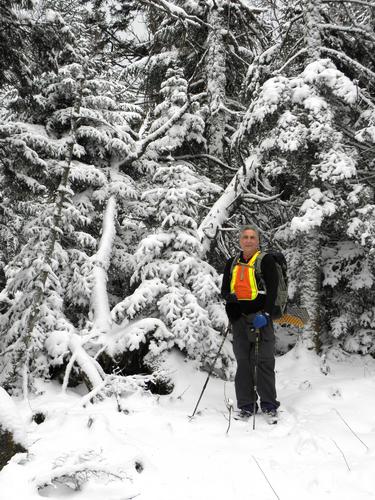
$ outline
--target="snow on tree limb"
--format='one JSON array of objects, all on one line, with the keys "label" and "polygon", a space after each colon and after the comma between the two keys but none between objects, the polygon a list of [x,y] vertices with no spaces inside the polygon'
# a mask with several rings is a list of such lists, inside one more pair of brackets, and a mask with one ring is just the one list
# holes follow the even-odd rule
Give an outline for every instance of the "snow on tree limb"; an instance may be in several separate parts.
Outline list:
[{"label": "snow on tree limb", "polygon": [[98,370],[99,365],[84,349],[82,346],[82,338],[78,335],[74,333],[70,335],[68,343],[68,347],[74,357],[76,362],[79,366],[81,370],[87,377],[89,381],[93,388],[97,386],[102,384],[103,379]]},{"label": "snow on tree limb", "polygon": [[102,235],[97,253],[92,258],[94,265],[92,274],[94,282],[91,299],[91,310],[93,313],[93,327],[104,332],[108,331],[112,322],[107,292],[107,282],[108,278],[107,273],[110,262],[114,237],[116,232],[115,226],[116,208],[116,200],[114,194],[108,200],[103,219],[103,226]]},{"label": "snow on tree limb", "polygon": [[[120,473],[116,475],[113,471],[113,466],[102,463],[99,459],[95,460],[83,460],[78,463],[69,463],[66,465],[54,467],[47,472],[38,475],[32,480],[38,490],[47,485],[53,484],[54,481],[58,481],[63,482],[69,478],[74,478],[78,488],[82,482],[89,479],[87,478],[102,476],[109,478],[123,479]],[[76,479],[79,474],[80,480]]]},{"label": "snow on tree limb", "polygon": [[370,31],[360,27],[352,26],[345,26],[327,23],[325,23],[320,25],[321,28],[334,31],[340,31],[347,32],[353,34],[354,37],[356,33],[358,33],[364,35],[364,36],[369,38],[373,41],[375,41],[375,37],[374,36]]},{"label": "snow on tree limb", "polygon": [[140,2],[154,7],[168,13],[172,17],[176,19],[183,20],[194,26],[200,27],[202,26],[209,27],[209,24],[205,23],[203,20],[198,17],[193,15],[189,15],[184,9],[166,0],[140,0]]},{"label": "snow on tree limb", "polygon": [[348,56],[342,52],[329,48],[325,47],[321,47],[321,52],[323,52],[329,54],[353,67],[357,70],[364,74],[368,77],[372,79],[374,79],[375,77],[375,73],[361,64],[357,61]]},{"label": "snow on tree limb", "polygon": [[237,0],[240,5],[248,12],[252,14],[260,14],[266,12],[267,12],[267,8],[255,7],[250,5],[244,0]]},{"label": "snow on tree limb", "polygon": [[342,4],[346,3],[353,4],[357,4],[367,6],[371,8],[375,8],[375,2],[368,2],[364,0],[321,0],[322,3],[342,3]]},{"label": "snow on tree limb", "polygon": [[254,174],[255,169],[257,168],[259,159],[257,153],[254,153],[247,158],[244,168],[241,167],[235,175],[230,183],[218,200],[217,200],[201,223],[198,229],[198,235],[203,248],[203,256],[208,250],[212,239],[215,238],[219,228],[223,225],[228,218],[230,213],[230,208],[236,199],[243,194],[247,187],[250,180]]},{"label": "snow on tree limb", "polygon": [[148,135],[142,140],[137,142],[135,152],[131,153],[124,161],[120,166],[120,168],[140,158],[143,154],[150,143],[161,137],[180,119],[190,106],[190,101],[188,100],[169,120],[156,130]]}]

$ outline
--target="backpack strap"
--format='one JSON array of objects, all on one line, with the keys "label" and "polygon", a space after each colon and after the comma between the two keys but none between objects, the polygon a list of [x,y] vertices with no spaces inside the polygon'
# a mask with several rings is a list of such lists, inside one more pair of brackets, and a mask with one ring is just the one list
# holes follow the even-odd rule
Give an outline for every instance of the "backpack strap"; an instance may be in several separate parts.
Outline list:
[{"label": "backpack strap", "polygon": [[255,270],[258,287],[258,293],[262,294],[266,294],[266,288],[265,283],[262,276],[261,268],[261,264],[263,259],[265,255],[268,255],[265,253],[261,252],[258,256],[255,262]]},{"label": "backpack strap", "polygon": [[241,254],[239,254],[239,255],[233,258],[230,270],[229,277],[229,278],[231,282],[234,267],[236,266],[241,256]]}]

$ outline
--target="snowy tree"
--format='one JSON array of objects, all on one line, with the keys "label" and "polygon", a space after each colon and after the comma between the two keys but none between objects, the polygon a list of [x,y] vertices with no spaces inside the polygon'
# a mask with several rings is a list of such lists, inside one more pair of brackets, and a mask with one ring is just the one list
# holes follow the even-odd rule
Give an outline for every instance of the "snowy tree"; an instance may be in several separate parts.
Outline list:
[{"label": "snowy tree", "polygon": [[199,257],[201,247],[198,237],[196,219],[198,202],[219,189],[207,179],[197,174],[191,165],[181,162],[171,162],[167,165],[159,166],[153,177],[155,187],[143,193],[143,198],[147,200],[150,212],[159,226],[155,229],[150,229],[150,233],[141,242],[135,254],[136,267],[132,280],[139,285],[134,293],[118,304],[113,310],[113,316],[121,325],[122,329],[116,341],[126,345],[128,350],[138,349],[140,341],[149,344],[148,362],[153,361],[162,351],[175,345],[193,359],[203,362],[214,357],[217,351],[220,339],[219,335],[226,327],[226,321],[223,309],[219,302],[219,278],[215,270]]},{"label": "snowy tree", "polygon": [[[361,109],[366,109],[369,103],[365,90],[359,88],[358,83],[350,78],[350,73],[341,63],[349,60],[343,51],[339,69],[332,60],[321,58],[324,53],[332,54],[326,48],[333,39],[322,35],[323,18],[326,11],[322,3],[305,1],[291,24],[295,30],[298,22],[303,26],[305,35],[293,49],[287,61],[279,62],[279,47],[264,56],[275,66],[279,64],[278,75],[263,81],[265,72],[253,71],[255,80],[252,84],[253,99],[238,135],[239,139],[255,137],[251,143],[261,154],[259,177],[263,182],[253,189],[280,194],[273,225],[278,228],[274,237],[281,243],[291,245],[296,249],[289,251],[291,260],[301,264],[304,271],[301,275],[299,265],[295,276],[299,282],[292,292],[299,294],[310,315],[310,325],[305,330],[304,337],[306,345],[319,347],[323,331],[334,337],[345,336],[344,328],[340,333],[339,309],[332,315],[323,309],[325,292],[329,297],[338,293],[337,299],[342,305],[339,290],[321,290],[321,266],[327,270],[321,256],[332,255],[330,250],[354,235],[351,223],[353,214],[362,210],[365,197],[358,197],[357,192],[368,192],[357,170],[362,154],[359,140],[351,140],[355,134],[346,132],[358,127],[358,117]],[[359,308],[355,308],[350,315],[350,329],[353,333],[358,325]],[[260,215],[253,216],[262,228],[264,209],[259,207]],[[370,264],[367,256],[363,254],[362,269],[367,269]],[[372,287],[372,283],[360,281],[363,288]],[[353,60],[349,63],[354,66],[360,64]],[[324,336],[325,343],[333,341]],[[291,256],[297,250],[300,256]],[[322,283],[328,286],[329,279]],[[242,146],[246,151],[246,145],[242,141]]]},{"label": "snowy tree", "polygon": [[[48,377],[51,366],[63,364],[70,350],[93,386],[101,382],[97,364],[82,349],[75,329],[87,325],[89,311],[96,328],[102,328],[106,318],[98,318],[106,306],[95,298],[101,289],[101,300],[107,293],[102,291],[109,264],[108,256],[112,250],[112,245],[100,245],[95,253],[101,226],[114,226],[114,200],[119,199],[119,211],[127,210],[138,194],[133,181],[116,167],[120,159],[129,153],[133,142],[131,125],[139,116],[138,108],[123,101],[126,96],[120,84],[112,82],[99,60],[88,58],[94,46],[90,33],[84,30],[82,16],[69,26],[57,12],[47,11],[48,18],[63,27],[65,39],[56,58],[59,68],[57,72],[46,72],[35,78],[34,87],[35,93],[26,97],[25,110],[21,116],[15,113],[2,127],[6,157],[2,175],[10,181],[15,176],[29,191],[29,198],[19,205],[33,217],[27,222],[24,232],[25,242],[21,251],[7,266],[8,282],[4,293],[11,302],[11,307],[1,319],[1,329],[7,333],[2,337],[2,382],[11,386],[16,385],[20,372],[20,367],[24,367],[24,392],[27,392],[29,370],[33,376]],[[121,263],[123,249],[119,249],[117,262]],[[86,33],[86,37],[78,40],[76,34]],[[17,158],[23,159],[21,169]],[[25,121],[13,121],[19,116]],[[108,171],[113,161],[114,169]],[[26,107],[29,101],[34,105]]]},{"label": "snowy tree", "polygon": [[[174,157],[194,162],[202,173],[209,175],[210,179],[224,187],[232,180],[231,186],[236,186],[235,192],[230,190],[225,197],[226,203],[225,212],[232,213],[237,206],[233,201],[241,191],[244,184],[239,166],[243,163],[231,153],[230,139],[245,111],[242,92],[243,82],[250,63],[257,52],[266,49],[269,34],[265,8],[254,6],[247,2],[227,1],[166,1],[158,2],[139,1],[134,3],[145,13],[145,24],[148,29],[149,39],[140,45],[149,45],[149,54],[143,57],[137,56],[124,72],[124,77],[130,77],[143,71],[147,74],[145,93],[149,100],[156,99],[158,86],[169,66],[176,65],[184,69],[184,74],[189,84],[189,94],[201,104],[205,126],[204,136],[205,140],[204,146],[189,145],[189,149],[177,151]],[[206,252],[226,217],[218,214],[216,205],[207,215],[199,229],[199,234]],[[246,168],[245,179],[250,175],[250,168]],[[219,204],[224,206],[224,199]]]},{"label": "snowy tree", "polygon": [[13,0],[8,2],[2,2],[0,6],[0,48],[2,56],[0,63],[0,88],[7,85],[25,86],[28,87],[32,80],[30,65],[27,55],[27,49],[30,42],[32,27],[30,12],[33,3],[29,0]]},{"label": "snowy tree", "polygon": [[[219,334],[225,327],[222,307],[218,302],[218,276],[212,267],[200,259],[201,246],[198,240],[196,219],[201,208],[213,193],[220,191],[219,187],[212,184],[208,178],[199,175],[193,165],[173,160],[173,152],[186,144],[203,141],[204,122],[198,105],[189,101],[187,83],[179,69],[170,69],[160,91],[163,101],[154,109],[154,119],[142,138],[138,142],[144,141],[146,145],[132,162],[132,167],[145,172],[148,183],[156,187],[144,187],[142,201],[147,209],[147,216],[144,220],[145,234],[135,254],[135,271],[131,281],[136,287],[133,293],[117,304],[112,311],[112,317],[119,325],[108,338],[102,337],[106,354],[115,358],[127,352],[143,352],[142,363],[151,366],[159,353],[176,345],[188,355],[201,361],[214,355],[219,339]],[[154,134],[163,129],[165,133],[159,137]]]}]

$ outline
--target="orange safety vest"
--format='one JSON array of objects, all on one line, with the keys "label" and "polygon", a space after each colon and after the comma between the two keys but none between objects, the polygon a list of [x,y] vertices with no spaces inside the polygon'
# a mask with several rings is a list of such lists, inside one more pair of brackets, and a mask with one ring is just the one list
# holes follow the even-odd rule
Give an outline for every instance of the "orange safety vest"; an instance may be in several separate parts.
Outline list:
[{"label": "orange safety vest", "polygon": [[248,263],[243,263],[238,259],[233,268],[230,285],[230,292],[236,294],[238,300],[254,300],[259,294],[255,273],[255,261],[261,252],[257,251],[252,257]]}]

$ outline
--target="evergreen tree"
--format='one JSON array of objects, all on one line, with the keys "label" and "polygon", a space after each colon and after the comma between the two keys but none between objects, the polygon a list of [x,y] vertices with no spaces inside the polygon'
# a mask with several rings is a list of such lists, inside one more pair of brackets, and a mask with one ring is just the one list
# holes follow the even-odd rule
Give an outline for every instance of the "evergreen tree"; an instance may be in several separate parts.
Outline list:
[{"label": "evergreen tree", "polygon": [[[208,197],[211,192],[216,192],[218,188],[196,173],[191,165],[173,161],[166,165],[158,167],[153,177],[154,188],[144,192],[143,197],[148,203],[150,213],[157,224],[141,242],[135,254],[136,267],[132,280],[139,284],[135,292],[114,308],[113,313],[123,328],[116,339],[123,351],[125,345],[127,350],[139,349],[139,342],[148,344],[149,351],[145,361],[151,364],[162,351],[175,345],[190,357],[201,362],[214,357],[218,348],[220,338],[218,334],[224,331],[226,324],[224,312],[219,302],[219,278],[215,270],[200,258],[201,247],[198,237],[196,220],[198,202]],[[228,365],[228,352],[223,357]]]},{"label": "evergreen tree", "polygon": [[[278,209],[273,211],[273,225],[280,228],[273,235],[280,243],[295,247],[289,253],[298,253],[290,261],[300,263],[296,275],[297,285],[293,291],[300,295],[310,314],[310,325],[303,334],[307,345],[319,347],[321,341],[332,344],[332,337],[354,336],[358,326],[358,317],[364,306],[372,308],[372,302],[368,300],[373,284],[359,279],[356,286],[345,284],[346,299],[350,304],[346,322],[340,321],[343,303],[343,282],[332,284],[331,264],[337,268],[354,261],[363,272],[371,266],[371,258],[361,249],[359,240],[352,242],[353,255],[340,251],[341,246],[346,247],[354,234],[351,228],[353,215],[362,211],[371,193],[359,176],[358,167],[362,154],[359,137],[353,141],[359,118],[370,102],[364,94],[372,89],[361,89],[342,63],[350,59],[350,65],[361,64],[342,52],[340,70],[331,59],[321,59],[324,53],[332,54],[329,45],[333,38],[322,35],[322,18],[328,10],[323,3],[306,1],[302,5],[302,10],[295,14],[293,28],[298,33],[297,21],[306,34],[293,49],[287,61],[280,62],[279,56],[273,52],[271,60],[273,65],[280,64],[279,75],[262,81],[264,74],[260,71],[252,72],[256,81],[252,83],[253,100],[238,136],[257,139],[250,144],[259,152],[261,159],[258,176],[260,183],[254,185],[255,193],[268,192],[271,185],[274,193],[281,197]],[[259,206],[260,217],[253,215],[263,229],[264,210]],[[328,266],[324,259],[334,254],[339,258]],[[323,282],[325,287],[322,291],[321,266],[329,274]],[[290,44],[290,31],[286,31],[283,48]],[[358,283],[361,283],[361,298],[358,304]],[[326,311],[322,304],[331,303],[331,311]]]},{"label": "evergreen tree", "polygon": [[31,40],[32,22],[30,14],[30,10],[32,6],[31,0],[18,0],[4,1],[0,2],[0,49],[2,56],[0,63],[0,89],[5,86],[14,85],[18,87],[29,86],[32,79],[32,75],[27,55],[29,45]]},{"label": "evergreen tree", "polygon": [[[113,200],[119,200],[119,212],[128,211],[138,194],[133,181],[118,169],[119,159],[128,154],[134,142],[131,125],[139,116],[138,109],[124,101],[126,94],[120,84],[113,82],[99,58],[95,58],[96,49],[90,29],[85,30],[85,11],[76,13],[76,17],[69,26],[59,14],[48,11],[48,16],[63,27],[65,43],[59,42],[60,51],[56,49],[57,72],[47,72],[36,77],[33,83],[35,93],[24,98],[24,111],[16,114],[1,127],[5,145],[2,175],[7,181],[8,197],[17,200],[16,186],[11,182],[14,177],[29,190],[22,192],[23,202],[18,206],[31,215],[23,235],[25,241],[21,251],[7,267],[8,281],[5,292],[11,302],[11,307],[1,319],[2,339],[2,383],[16,385],[22,368],[24,376],[24,390],[27,391],[27,375],[47,377],[52,365],[62,364],[69,350],[77,359],[91,386],[99,383],[98,367],[81,348],[75,329],[87,327],[89,310],[93,320],[93,326],[97,327],[98,309],[106,298],[106,275],[111,244],[108,251],[101,245],[95,254],[102,225],[114,224]],[[123,247],[119,247],[117,266],[122,264]],[[22,96],[18,97],[17,107],[20,111]],[[22,117],[23,122],[15,122],[15,117]]]},{"label": "evergreen tree", "polygon": [[[163,136],[147,143],[141,156],[132,162],[132,167],[144,172],[142,202],[146,208],[147,216],[144,220],[144,235],[135,254],[135,271],[131,280],[136,287],[133,293],[117,304],[112,311],[112,316],[119,325],[117,334],[108,339],[103,337],[106,354],[119,361],[124,353],[131,357],[133,352],[141,353],[141,366],[152,369],[159,354],[175,345],[189,356],[202,362],[215,355],[220,337],[219,333],[225,329],[226,323],[221,306],[218,301],[218,277],[214,269],[200,258],[201,248],[198,237],[196,220],[202,203],[206,202],[212,194],[221,190],[205,177],[198,174],[192,165],[173,160],[173,152],[191,142],[203,142],[204,123],[198,104],[189,102],[187,83],[179,69],[169,69],[160,91],[163,101],[155,108],[153,118],[144,138],[151,137],[159,130],[165,129]],[[228,366],[228,353],[224,357]],[[188,103],[189,109],[184,111]]]},{"label": "evergreen tree", "polygon": [[206,0],[198,2],[171,0],[160,3],[134,2],[144,11],[148,30],[150,35],[149,54],[142,59],[137,59],[127,67],[123,77],[142,71],[146,74],[146,82],[144,90],[150,101],[157,100],[157,92],[168,68],[175,64],[182,68],[189,85],[189,94],[196,97],[204,108],[205,132],[204,136],[206,140],[204,148],[191,145],[188,149],[177,151],[176,154],[192,161],[203,171],[209,169],[210,179],[224,186],[237,169],[230,152],[230,139],[238,124],[245,110],[240,95],[242,85],[249,63],[259,48],[267,46],[267,28],[261,17],[264,9],[249,5],[245,2],[220,0],[214,2]]}]

